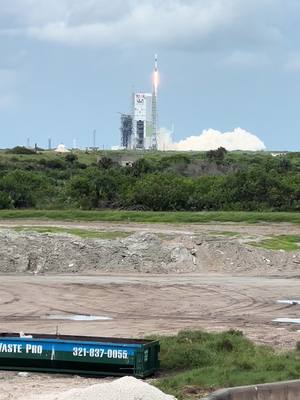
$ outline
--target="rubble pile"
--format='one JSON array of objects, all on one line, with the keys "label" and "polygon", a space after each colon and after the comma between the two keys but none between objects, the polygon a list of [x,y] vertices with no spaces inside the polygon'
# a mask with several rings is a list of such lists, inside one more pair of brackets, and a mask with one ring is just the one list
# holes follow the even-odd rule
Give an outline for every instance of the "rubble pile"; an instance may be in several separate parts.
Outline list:
[{"label": "rubble pile", "polygon": [[37,233],[28,231],[19,233],[12,230],[0,230],[0,273],[28,273],[35,274],[46,273],[50,274],[65,273],[102,273],[107,272],[114,273],[181,273],[204,272],[221,272],[249,274],[273,274],[284,272],[295,275],[300,273],[300,252],[271,251],[252,246],[241,240],[208,236],[197,236],[182,235],[171,238],[162,238],[155,234],[147,232],[136,233],[126,238],[110,240],[96,239],[84,239],[68,234]]}]

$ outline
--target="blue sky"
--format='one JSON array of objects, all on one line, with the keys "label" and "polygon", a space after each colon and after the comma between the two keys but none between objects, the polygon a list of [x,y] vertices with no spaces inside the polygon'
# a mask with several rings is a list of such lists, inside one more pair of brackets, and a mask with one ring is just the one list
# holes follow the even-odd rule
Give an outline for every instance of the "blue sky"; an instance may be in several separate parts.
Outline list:
[{"label": "blue sky", "polygon": [[175,137],[177,141],[211,128],[224,132],[240,127],[258,136],[270,150],[299,150],[300,116],[300,47],[298,38],[300,33],[300,2],[296,0],[66,0],[0,0],[0,148],[26,144],[26,137],[46,148],[50,136],[54,145],[62,142],[71,147],[75,138],[78,146],[92,146],[92,131],[97,129],[97,145],[107,147],[119,144],[119,111],[130,111],[130,95],[133,85],[138,90],[151,90],[151,73],[155,53],[159,54],[161,81],[159,99],[160,125],[167,128],[175,124]]}]

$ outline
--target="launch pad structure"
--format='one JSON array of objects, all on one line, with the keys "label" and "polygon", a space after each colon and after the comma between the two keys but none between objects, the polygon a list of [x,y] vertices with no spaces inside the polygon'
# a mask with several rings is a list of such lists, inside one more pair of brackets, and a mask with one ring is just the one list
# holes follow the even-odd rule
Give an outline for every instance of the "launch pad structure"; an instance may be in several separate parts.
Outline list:
[{"label": "launch pad structure", "polygon": [[152,80],[152,93],[140,92],[136,92],[132,94],[132,109],[131,113],[121,114],[121,148],[131,150],[157,150],[158,118],[158,91],[159,81],[158,60],[158,56],[155,54],[155,62]]}]

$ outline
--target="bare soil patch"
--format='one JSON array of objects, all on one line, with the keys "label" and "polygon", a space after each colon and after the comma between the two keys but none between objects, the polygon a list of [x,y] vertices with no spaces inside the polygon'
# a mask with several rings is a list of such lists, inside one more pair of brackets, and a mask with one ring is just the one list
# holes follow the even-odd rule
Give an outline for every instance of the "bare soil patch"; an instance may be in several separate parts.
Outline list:
[{"label": "bare soil patch", "polygon": [[[8,228],[21,223],[6,221],[0,234],[0,331],[55,333],[57,329],[63,334],[69,334],[124,337],[142,337],[155,334],[174,334],[183,329],[204,329],[214,331],[230,329],[239,329],[256,342],[275,346],[279,350],[293,348],[299,339],[298,325],[277,325],[271,321],[279,317],[299,318],[300,306],[276,303],[280,299],[299,299],[300,257],[298,252],[270,251],[249,246],[247,240],[257,240],[276,234],[300,234],[300,230],[297,226],[285,224],[248,226],[232,224],[171,226],[167,225],[110,224],[96,223],[55,223],[56,226],[117,231],[136,232],[132,237],[110,240],[93,240],[59,234],[18,233]],[[49,375],[31,374],[25,378],[14,373],[1,372],[0,377],[0,400],[26,399],[26,396],[56,393],[75,387],[84,387],[100,381],[95,379]],[[100,316],[112,318],[105,320],[73,320],[68,317],[73,315]],[[49,222],[28,221],[28,226],[50,226]]]}]

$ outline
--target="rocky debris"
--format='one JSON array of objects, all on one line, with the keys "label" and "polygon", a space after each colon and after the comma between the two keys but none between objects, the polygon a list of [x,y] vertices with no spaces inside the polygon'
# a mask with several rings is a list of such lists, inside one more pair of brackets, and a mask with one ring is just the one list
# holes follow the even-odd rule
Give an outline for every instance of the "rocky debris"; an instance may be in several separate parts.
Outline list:
[{"label": "rocky debris", "polygon": [[147,232],[136,233],[124,239],[107,240],[93,239],[84,239],[68,234],[43,234],[31,232],[18,233],[11,230],[0,230],[0,273],[28,273],[32,274],[49,273],[95,273],[112,272],[175,273],[206,272],[204,271],[256,274],[273,274],[285,272],[292,274],[300,273],[300,252],[285,252],[266,250],[257,247],[253,247],[238,239],[227,239],[209,236],[195,237],[187,235],[182,235],[171,238],[161,238],[157,235]]},{"label": "rocky debris", "polygon": [[18,372],[17,376],[19,377],[26,378],[27,378],[31,375],[27,372]]},{"label": "rocky debris", "polygon": [[158,236],[150,233],[137,233],[124,239],[107,240],[83,239],[67,234],[42,234],[31,232],[18,233],[13,231],[0,231],[0,272],[5,273],[66,273],[101,272],[141,272],[150,273],[175,272],[187,269],[194,269],[193,254],[180,242],[175,244],[162,241]]},{"label": "rocky debris", "polygon": [[33,396],[28,400],[96,400],[177,400],[173,396],[165,394],[158,389],[145,382],[132,377],[124,377],[113,382],[93,385],[87,388],[78,388],[69,390],[58,394],[41,396],[37,397]]}]

